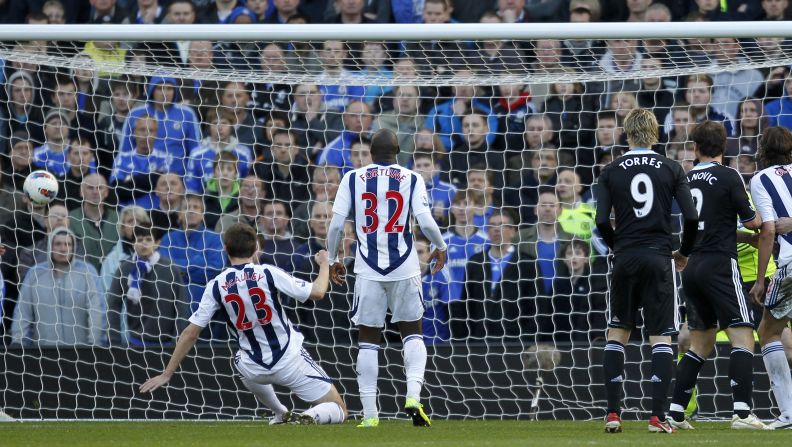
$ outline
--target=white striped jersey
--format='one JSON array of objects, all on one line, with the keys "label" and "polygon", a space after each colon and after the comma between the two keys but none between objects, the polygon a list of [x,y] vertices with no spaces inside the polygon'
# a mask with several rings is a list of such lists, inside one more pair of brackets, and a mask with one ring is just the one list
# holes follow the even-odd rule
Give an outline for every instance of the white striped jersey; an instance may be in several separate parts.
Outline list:
[{"label": "white striped jersey", "polygon": [[[780,218],[792,216],[792,164],[788,165],[779,165],[766,168],[755,174],[751,181],[751,196],[763,222],[774,222]],[[783,235],[777,235],[777,240],[780,248],[777,260],[778,267],[782,267],[792,262],[792,233]]]},{"label": "white striped jersey", "polygon": [[356,233],[358,250],[354,272],[363,278],[375,281],[395,281],[410,278],[420,274],[419,260],[413,244],[413,235],[411,229],[414,217],[431,211],[423,177],[410,170],[395,164],[387,166],[374,164],[346,172],[341,182],[334,203],[333,212],[347,218],[352,214]]},{"label": "white striped jersey", "polygon": [[280,294],[284,293],[300,302],[305,302],[309,297],[312,287],[311,283],[295,278],[276,267],[268,265],[248,264],[229,267],[208,283],[198,308],[188,321],[202,327],[207,326],[216,312],[220,311],[239,344],[240,349],[247,353],[251,360],[267,369],[273,369],[288,350],[299,354],[303,337],[294,330],[282,307]]}]

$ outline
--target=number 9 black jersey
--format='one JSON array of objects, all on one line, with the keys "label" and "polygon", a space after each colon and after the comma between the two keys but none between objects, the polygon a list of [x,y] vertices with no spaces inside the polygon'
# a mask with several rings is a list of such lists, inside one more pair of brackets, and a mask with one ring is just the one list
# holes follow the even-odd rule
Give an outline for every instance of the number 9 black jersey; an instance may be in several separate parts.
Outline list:
[{"label": "number 9 black jersey", "polygon": [[736,237],[737,223],[735,216],[739,216],[742,223],[752,221],[757,215],[752,207],[740,175],[733,169],[714,162],[697,164],[687,175],[694,203],[699,216],[698,234],[693,253],[721,253],[737,259]]},{"label": "number 9 black jersey", "polygon": [[685,173],[678,163],[647,149],[635,148],[614,161],[603,169],[596,186],[597,214],[597,225],[609,224],[612,208],[615,216],[615,234],[612,241],[607,241],[615,253],[626,251],[648,250],[670,256],[672,249],[672,231],[671,218],[673,201],[675,197],[685,220],[696,220],[696,212]]}]

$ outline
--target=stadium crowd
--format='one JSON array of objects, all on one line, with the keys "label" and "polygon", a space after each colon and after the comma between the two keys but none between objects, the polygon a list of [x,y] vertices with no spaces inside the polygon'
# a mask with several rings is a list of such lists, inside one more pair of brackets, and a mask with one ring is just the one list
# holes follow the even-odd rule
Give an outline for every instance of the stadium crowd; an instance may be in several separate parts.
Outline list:
[{"label": "stadium crowd", "polygon": [[[369,133],[381,128],[396,131],[401,146],[400,163],[423,175],[436,221],[447,233],[449,267],[436,276],[424,275],[425,339],[429,344],[452,341],[589,343],[604,336],[608,249],[595,231],[592,186],[600,170],[627,149],[620,123],[632,107],[651,108],[664,129],[656,150],[692,169],[694,159],[688,134],[695,123],[705,120],[721,121],[729,133],[727,160],[748,181],[756,170],[757,135],[769,124],[792,128],[792,79],[789,66],[721,72],[716,68],[758,54],[767,59],[786,54],[786,39],[760,39],[654,40],[487,42],[477,49],[464,42],[389,43],[325,41],[313,46],[304,43],[172,42],[21,42],[7,45],[13,50],[37,54],[44,52],[107,64],[141,63],[206,70],[236,69],[345,79],[343,85],[228,82],[112,74],[81,68],[67,70],[26,62],[0,60],[0,147],[3,151],[0,202],[3,290],[3,330],[7,340],[26,345],[171,345],[202,297],[204,285],[227,265],[220,234],[236,222],[249,223],[261,236],[261,260],[310,281],[318,270],[312,255],[325,248],[333,201],[345,171],[371,163]],[[227,23],[397,23],[784,20],[790,13],[788,0],[545,0],[501,0],[486,2],[435,0],[170,0],[0,0],[0,23]],[[603,70],[627,79],[603,82],[565,82],[477,86],[461,83],[448,87],[354,85],[362,77],[466,76],[529,70],[562,75],[581,70]],[[310,341],[352,345],[349,317],[353,284],[334,288],[329,299],[291,310]],[[44,168],[60,178],[59,198],[46,207],[31,203],[21,192],[26,175]],[[629,79],[629,73],[685,65],[712,67],[712,74]],[[754,250],[746,244],[740,248],[743,281],[751,281]],[[350,223],[343,246],[346,261],[352,262],[356,244]],[[227,339],[223,321],[204,332],[204,341]],[[419,237],[416,245],[424,265],[429,257],[429,243]]]}]

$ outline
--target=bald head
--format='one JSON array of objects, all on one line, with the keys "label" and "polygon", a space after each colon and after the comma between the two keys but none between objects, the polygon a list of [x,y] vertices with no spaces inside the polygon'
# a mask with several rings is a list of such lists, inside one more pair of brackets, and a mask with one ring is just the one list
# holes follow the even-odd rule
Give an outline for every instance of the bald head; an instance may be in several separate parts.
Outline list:
[{"label": "bald head", "polygon": [[373,136],[371,140],[371,147],[370,151],[373,161],[395,161],[396,156],[400,151],[398,139],[395,133],[387,129],[379,129]]}]

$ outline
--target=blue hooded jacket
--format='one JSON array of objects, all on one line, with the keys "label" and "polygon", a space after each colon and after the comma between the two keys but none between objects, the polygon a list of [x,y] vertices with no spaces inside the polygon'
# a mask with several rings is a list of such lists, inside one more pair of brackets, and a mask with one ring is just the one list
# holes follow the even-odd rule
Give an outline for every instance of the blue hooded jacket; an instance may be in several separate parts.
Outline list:
[{"label": "blue hooded jacket", "polygon": [[768,126],[782,126],[792,131],[792,99],[785,89],[783,97],[779,99],[769,102],[765,106],[765,113],[768,119]]},{"label": "blue hooded jacket", "polygon": [[171,259],[185,273],[185,282],[188,286],[188,293],[191,303],[192,311],[196,310],[202,297],[205,285],[221,271],[225,264],[225,257],[223,253],[223,245],[221,237],[218,233],[207,229],[203,225],[199,228],[194,230],[173,229],[161,241],[159,253]]},{"label": "blue hooded jacket", "polygon": [[[456,116],[453,111],[453,108],[456,98],[454,98],[438,105],[429,112],[426,119],[425,128],[433,131],[438,134],[445,148],[449,150],[453,150],[453,140],[452,136],[462,134],[462,116]],[[493,144],[499,127],[497,115],[493,114],[491,108],[483,101],[479,99],[473,99],[471,102],[471,109],[487,117],[489,132],[486,137],[486,140],[489,145]]]},{"label": "blue hooded jacket", "polygon": [[[126,153],[134,151],[134,130],[137,120],[142,117],[149,116],[153,117],[158,121],[157,138],[154,146],[155,150],[161,150],[173,158],[168,171],[181,175],[185,174],[187,157],[192,150],[198,146],[202,138],[199,121],[196,114],[191,108],[177,103],[181,100],[177,80],[169,77],[154,76],[147,87],[147,102],[143,105],[132,109],[124,125],[121,141],[120,153]],[[153,102],[153,93],[155,88],[162,84],[171,84],[175,89],[173,103],[166,106],[163,111],[157,110]]]}]

